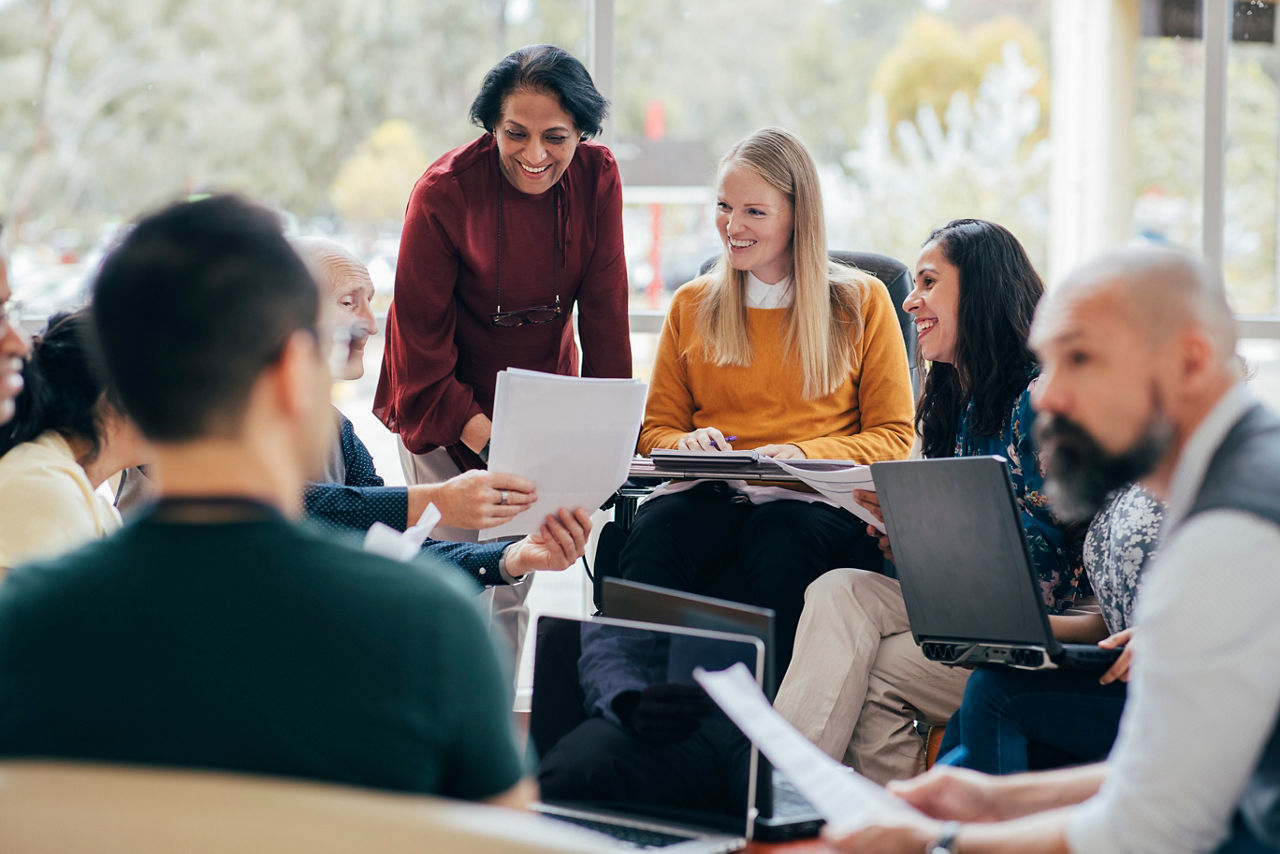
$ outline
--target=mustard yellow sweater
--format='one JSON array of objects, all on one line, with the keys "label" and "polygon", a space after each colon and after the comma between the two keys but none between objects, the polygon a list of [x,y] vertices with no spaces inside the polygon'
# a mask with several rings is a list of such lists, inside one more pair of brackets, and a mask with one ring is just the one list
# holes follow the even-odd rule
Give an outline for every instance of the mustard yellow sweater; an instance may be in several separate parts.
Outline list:
[{"label": "mustard yellow sweater", "polygon": [[830,394],[810,401],[803,398],[800,365],[785,349],[785,309],[748,309],[748,330],[753,350],[752,363],[746,366],[718,366],[707,359],[696,320],[699,303],[710,287],[706,280],[696,280],[681,287],[674,296],[660,338],[639,441],[639,452],[675,447],[681,435],[702,427],[716,427],[727,436],[737,436],[734,449],[750,449],[769,444],[797,444],[810,459],[846,459],[861,463],[906,458],[913,440],[913,401],[904,343],[887,289],[879,280],[869,277],[862,308],[864,331],[855,351],[855,362],[846,380]]}]

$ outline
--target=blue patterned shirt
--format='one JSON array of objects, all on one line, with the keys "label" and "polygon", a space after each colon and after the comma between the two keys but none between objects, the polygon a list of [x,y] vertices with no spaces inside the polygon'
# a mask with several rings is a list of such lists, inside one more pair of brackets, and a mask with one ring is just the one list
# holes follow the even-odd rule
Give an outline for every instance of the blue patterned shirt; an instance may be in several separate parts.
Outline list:
[{"label": "blue patterned shirt", "polygon": [[1038,449],[1031,435],[1035,414],[1030,406],[1030,384],[1018,397],[999,435],[982,436],[972,433],[973,401],[968,402],[958,427],[955,449],[956,457],[995,455],[1003,456],[1007,461],[1032,561],[1039,576],[1044,604],[1054,613],[1061,613],[1074,603],[1082,574],[1083,564],[1079,548],[1068,547],[1062,522],[1055,517],[1043,492],[1044,477],[1038,461]]},{"label": "blue patterned shirt", "polygon": [[[331,531],[364,532],[375,522],[381,522],[401,531],[406,529],[408,494],[406,487],[387,487],[376,471],[371,454],[355,433],[351,421],[339,413],[339,441],[345,465],[345,483],[311,483],[306,488],[304,496],[307,519]],[[494,586],[508,583],[499,570],[499,559],[510,542],[468,543],[426,539],[422,551],[457,565],[483,586]]]}]

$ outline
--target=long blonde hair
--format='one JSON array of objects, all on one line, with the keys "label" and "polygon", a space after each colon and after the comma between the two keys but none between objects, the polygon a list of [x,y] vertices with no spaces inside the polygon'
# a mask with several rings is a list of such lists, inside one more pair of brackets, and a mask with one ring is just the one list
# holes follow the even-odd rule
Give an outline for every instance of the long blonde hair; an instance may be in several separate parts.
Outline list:
[{"label": "long blonde hair", "polygon": [[[732,165],[748,167],[785,196],[792,206],[793,218],[791,282],[794,296],[786,312],[787,328],[785,346],[799,361],[803,378],[802,394],[808,400],[831,394],[848,376],[863,329],[861,307],[867,283],[861,273],[829,260],[820,185],[815,164],[800,139],[780,128],[763,128],[735,144],[721,160],[719,175]],[[731,267],[726,250],[704,277],[711,284],[696,316],[709,358],[717,365],[748,366],[752,358],[745,302],[746,273]]]}]

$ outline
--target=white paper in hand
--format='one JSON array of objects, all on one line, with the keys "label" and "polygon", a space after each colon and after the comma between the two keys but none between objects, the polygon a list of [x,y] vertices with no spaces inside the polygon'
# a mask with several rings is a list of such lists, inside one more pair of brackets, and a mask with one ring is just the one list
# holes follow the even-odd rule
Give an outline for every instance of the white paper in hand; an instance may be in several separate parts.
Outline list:
[{"label": "white paper in hand", "polygon": [[380,522],[376,522],[367,530],[363,545],[364,550],[376,554],[398,561],[407,562],[415,558],[431,532],[443,516],[433,503],[429,503],[415,524],[402,533]]},{"label": "white paper in hand", "polygon": [[535,483],[538,499],[529,509],[499,525],[480,532],[484,539],[536,533],[546,517],[562,508],[596,510],[626,479],[643,415],[647,385],[639,380],[572,377],[509,368],[497,374],[489,471],[521,475]]},{"label": "white paper in hand", "polygon": [[882,787],[833,760],[802,735],[771,707],[746,667],[740,663],[723,671],[709,672],[697,667],[693,676],[716,703],[819,812],[835,832],[847,832],[867,826],[896,813],[915,813],[914,808]]}]

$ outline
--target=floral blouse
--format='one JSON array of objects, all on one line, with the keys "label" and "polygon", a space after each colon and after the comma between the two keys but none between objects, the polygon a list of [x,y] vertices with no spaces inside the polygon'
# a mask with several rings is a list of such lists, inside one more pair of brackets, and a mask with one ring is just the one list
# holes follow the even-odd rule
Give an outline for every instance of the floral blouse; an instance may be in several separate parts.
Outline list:
[{"label": "floral blouse", "polygon": [[1080,549],[1067,546],[1063,523],[1053,515],[1043,491],[1044,477],[1038,461],[1038,450],[1032,438],[1032,427],[1035,415],[1030,404],[1030,380],[1028,387],[1019,395],[999,435],[980,436],[972,433],[973,401],[967,403],[957,431],[955,457],[997,455],[1006,458],[1032,561],[1038,574],[1044,603],[1055,614],[1071,607],[1078,592],[1083,566]]},{"label": "floral blouse", "polygon": [[1113,492],[1090,525],[1084,541],[1083,556],[1085,570],[1095,592],[1109,631],[1114,633],[1133,626],[1133,611],[1142,572],[1155,555],[1163,514],[1163,504],[1137,484]]}]

